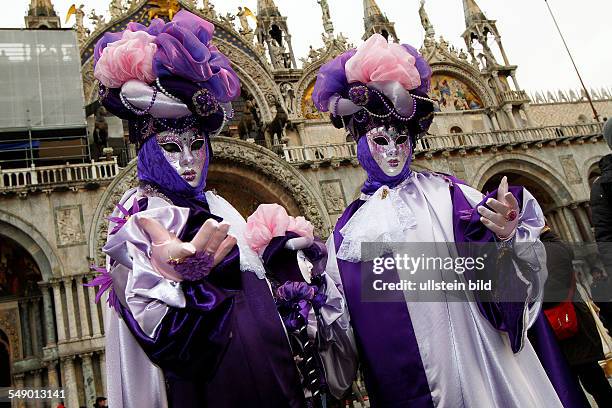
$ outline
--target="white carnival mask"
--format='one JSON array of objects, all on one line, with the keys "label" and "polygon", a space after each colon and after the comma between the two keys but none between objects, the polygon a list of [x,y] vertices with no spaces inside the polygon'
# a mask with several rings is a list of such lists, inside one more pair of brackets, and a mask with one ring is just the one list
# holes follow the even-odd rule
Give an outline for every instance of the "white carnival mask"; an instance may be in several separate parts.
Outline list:
[{"label": "white carnival mask", "polygon": [[410,158],[412,153],[408,135],[399,133],[393,128],[378,127],[371,130],[365,134],[371,154],[373,158],[385,175],[392,177],[399,175],[402,171],[406,163]]},{"label": "white carnival mask", "polygon": [[193,187],[197,187],[200,183],[203,171],[206,161],[206,143],[203,136],[199,135],[192,128],[180,134],[172,131],[165,131],[156,135],[157,142],[162,149],[162,152],[167,161],[188,184]]}]

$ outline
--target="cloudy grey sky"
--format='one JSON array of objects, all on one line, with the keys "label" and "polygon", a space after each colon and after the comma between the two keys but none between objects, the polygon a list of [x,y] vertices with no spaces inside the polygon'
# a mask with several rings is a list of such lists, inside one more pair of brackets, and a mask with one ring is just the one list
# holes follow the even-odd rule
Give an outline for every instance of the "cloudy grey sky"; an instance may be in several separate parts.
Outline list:
[{"label": "cloudy grey sky", "polygon": [[[579,83],[543,0],[476,0],[487,17],[496,20],[507,52],[512,63],[520,66],[517,75],[521,87],[529,91],[579,88]],[[588,87],[612,87],[612,26],[609,21],[612,14],[612,3],[608,0],[548,0],[556,16]],[[283,14],[287,16],[297,58],[306,56],[310,43],[317,47],[323,45],[320,35],[322,31],[321,12],[316,0],[276,0],[277,5]],[[437,36],[441,35],[452,44],[458,47],[465,47],[460,36],[465,27],[462,0],[428,0],[426,6]],[[420,47],[424,35],[418,14],[419,0],[376,0],[380,7],[395,24],[398,35],[402,41]],[[332,15],[336,31],[344,33],[353,44],[359,44],[363,31],[363,9],[361,0],[329,0]],[[5,0],[0,15],[0,27],[22,27],[30,0]],[[244,5],[256,11],[257,0],[210,0],[220,13],[236,12],[238,6]],[[80,0],[77,4],[84,3],[88,11],[93,8],[99,13],[107,12],[109,0]],[[63,23],[67,10],[75,0],[52,0]]]}]

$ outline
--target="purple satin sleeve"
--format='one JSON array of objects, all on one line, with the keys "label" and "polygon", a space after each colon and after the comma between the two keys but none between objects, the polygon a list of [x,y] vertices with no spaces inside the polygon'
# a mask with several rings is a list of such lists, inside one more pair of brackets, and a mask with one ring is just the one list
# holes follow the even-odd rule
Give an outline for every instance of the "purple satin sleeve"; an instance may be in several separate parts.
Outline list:
[{"label": "purple satin sleeve", "polygon": [[225,260],[215,268],[209,277],[199,282],[181,282],[186,303],[184,308],[169,307],[153,336],[149,337],[143,330],[128,308],[121,305],[119,312],[127,326],[149,358],[166,372],[181,377],[190,378],[195,375],[204,378],[211,376],[231,337],[230,327],[234,295],[239,288],[240,276],[238,251],[236,247]]},{"label": "purple satin sleeve", "polygon": [[[458,186],[452,186],[454,234],[459,255],[463,257],[473,257],[478,255],[470,252],[473,248],[460,243],[480,243],[495,242],[495,237],[492,231],[485,227],[480,220],[480,214],[473,209],[485,203],[488,199],[497,197],[497,190],[485,196],[477,206],[472,206],[462,191]],[[477,295],[476,299],[481,313],[495,328],[508,334],[513,352],[518,352],[522,347],[526,328],[524,320],[525,304],[517,302],[498,302],[484,301]],[[513,270],[508,270],[511,264],[505,267],[503,271],[495,270],[496,274],[505,276],[506,280],[502,289],[511,290],[515,293],[519,291],[526,291],[527,286]],[[517,199],[520,207],[523,202],[523,187],[510,187],[510,191]],[[466,276],[473,279],[477,279],[471,272],[467,272]]]},{"label": "purple satin sleeve", "polygon": [[[321,305],[316,314],[312,309],[308,319],[308,332],[311,339],[318,338],[318,353],[323,369],[324,375],[322,379],[333,396],[340,399],[351,386],[356,376],[358,362],[355,341],[349,321],[348,313],[340,283],[336,283],[329,275],[325,274],[328,262],[328,251],[325,244],[317,238],[312,245],[302,251],[312,265],[311,276],[322,276],[325,281],[325,303]],[[267,247],[262,257],[269,275],[282,284],[289,281],[296,282],[305,282],[304,276],[297,261],[297,251],[285,248],[286,241],[299,236],[289,231],[286,236],[274,238]]]}]

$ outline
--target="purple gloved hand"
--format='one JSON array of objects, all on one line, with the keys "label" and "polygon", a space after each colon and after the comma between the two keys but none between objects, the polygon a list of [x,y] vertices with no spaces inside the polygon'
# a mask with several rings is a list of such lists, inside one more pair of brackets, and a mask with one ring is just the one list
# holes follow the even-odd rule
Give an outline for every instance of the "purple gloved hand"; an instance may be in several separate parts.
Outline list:
[{"label": "purple gloved hand", "polygon": [[219,223],[212,219],[206,220],[191,242],[183,242],[165,228],[156,220],[140,216],[138,223],[151,239],[152,249],[151,262],[156,271],[166,278],[178,282],[185,280],[190,281],[199,280],[208,275],[213,268],[222,261],[236,244],[236,238],[228,234],[229,224],[224,222]]}]

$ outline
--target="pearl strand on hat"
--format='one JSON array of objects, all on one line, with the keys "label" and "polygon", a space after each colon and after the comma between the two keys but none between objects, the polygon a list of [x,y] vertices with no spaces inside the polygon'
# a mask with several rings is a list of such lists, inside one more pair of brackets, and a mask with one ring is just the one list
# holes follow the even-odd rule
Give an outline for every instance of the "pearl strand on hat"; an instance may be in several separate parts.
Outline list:
[{"label": "pearl strand on hat", "polygon": [[158,79],[157,77],[155,82],[157,87],[164,95],[177,102],[184,103],[179,98],[173,95],[166,90],[161,84],[159,78]]},{"label": "pearl strand on hat", "polygon": [[120,99],[123,105],[130,111],[138,116],[143,116],[149,113],[155,102],[157,95],[157,89],[153,88],[153,95],[151,100],[148,106],[144,110],[140,110],[134,107],[125,97],[122,92],[119,92]]}]

